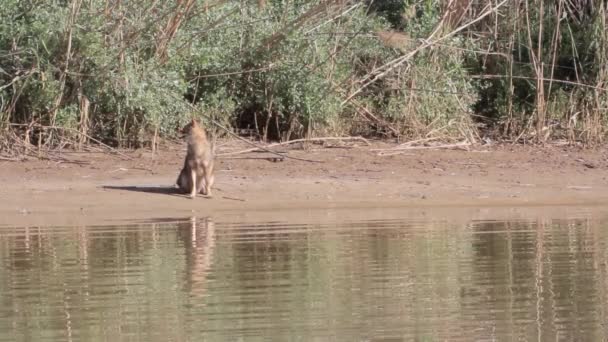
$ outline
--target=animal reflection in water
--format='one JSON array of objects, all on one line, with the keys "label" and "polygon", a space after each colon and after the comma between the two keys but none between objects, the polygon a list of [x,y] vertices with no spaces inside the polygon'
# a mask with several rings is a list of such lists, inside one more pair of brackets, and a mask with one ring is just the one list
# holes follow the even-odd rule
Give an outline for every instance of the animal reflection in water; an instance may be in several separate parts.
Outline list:
[{"label": "animal reflection in water", "polygon": [[184,245],[186,252],[186,269],[184,285],[187,292],[196,297],[203,297],[205,294],[205,288],[206,278],[213,261],[213,255],[215,244],[215,225],[211,218],[206,218],[199,220],[195,217],[191,217],[189,221],[178,224],[179,229],[178,234]]}]

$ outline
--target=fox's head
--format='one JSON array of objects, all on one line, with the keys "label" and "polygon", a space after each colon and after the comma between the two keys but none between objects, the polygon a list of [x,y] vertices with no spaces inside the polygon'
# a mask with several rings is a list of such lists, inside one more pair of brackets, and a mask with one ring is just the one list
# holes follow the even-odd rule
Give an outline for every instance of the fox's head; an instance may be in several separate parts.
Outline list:
[{"label": "fox's head", "polygon": [[181,132],[183,135],[187,135],[191,133],[193,128],[199,128],[200,126],[198,122],[195,118],[192,118],[190,122],[184,126],[181,130]]}]

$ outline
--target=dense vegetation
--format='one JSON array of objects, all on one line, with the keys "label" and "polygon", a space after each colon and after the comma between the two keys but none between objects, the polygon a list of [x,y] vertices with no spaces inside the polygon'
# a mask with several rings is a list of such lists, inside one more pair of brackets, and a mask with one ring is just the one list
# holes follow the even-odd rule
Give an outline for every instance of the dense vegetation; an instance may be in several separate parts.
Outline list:
[{"label": "dense vegetation", "polygon": [[49,146],[87,143],[90,137],[115,146],[131,147],[154,144],[158,137],[172,137],[191,115],[212,119],[236,131],[266,140],[319,135],[362,134],[411,138],[429,135],[474,140],[488,136],[519,141],[561,138],[592,143],[603,141],[608,123],[608,16],[605,1],[575,0],[432,1],[428,0],[178,0],[174,1],[68,0],[4,0],[0,10],[0,130],[4,149],[10,149],[16,141]]}]

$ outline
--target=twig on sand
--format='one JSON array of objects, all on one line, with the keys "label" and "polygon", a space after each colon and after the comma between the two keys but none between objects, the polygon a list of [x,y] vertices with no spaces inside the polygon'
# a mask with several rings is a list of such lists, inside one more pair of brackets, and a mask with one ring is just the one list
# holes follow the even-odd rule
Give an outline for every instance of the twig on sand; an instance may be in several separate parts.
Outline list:
[{"label": "twig on sand", "polygon": [[593,188],[590,186],[578,186],[572,185],[574,186],[567,186],[568,189],[581,190],[588,190]]},{"label": "twig on sand", "polygon": [[230,160],[249,159],[256,159],[267,160],[271,162],[280,162],[284,161],[284,157],[231,157],[229,158],[221,158],[224,160]]},{"label": "twig on sand", "polygon": [[381,156],[386,156],[397,155],[402,153],[406,153],[407,151],[416,150],[444,149],[456,148],[460,149],[469,150],[466,148],[472,144],[466,141],[463,141],[458,143],[453,144],[449,144],[430,146],[408,146],[398,147],[381,151],[376,155]]},{"label": "twig on sand", "polygon": [[216,156],[221,157],[231,155],[242,154],[251,152],[255,152],[273,147],[289,145],[292,144],[302,142],[323,141],[338,140],[342,141],[347,140],[355,140],[362,141],[369,146],[370,144],[368,140],[362,137],[356,136],[358,137],[329,137],[309,138],[297,139],[279,143],[275,143],[267,145],[263,148],[259,147],[251,148],[239,151],[223,153]]},{"label": "twig on sand", "polygon": [[46,158],[50,160],[55,161],[56,164],[60,164],[65,163],[69,164],[86,165],[90,165],[91,163],[92,162],[77,160],[70,160],[63,158],[51,159],[53,158]]},{"label": "twig on sand", "polygon": [[244,199],[232,197],[226,196],[222,196],[222,198],[230,200],[245,202],[246,200]]}]

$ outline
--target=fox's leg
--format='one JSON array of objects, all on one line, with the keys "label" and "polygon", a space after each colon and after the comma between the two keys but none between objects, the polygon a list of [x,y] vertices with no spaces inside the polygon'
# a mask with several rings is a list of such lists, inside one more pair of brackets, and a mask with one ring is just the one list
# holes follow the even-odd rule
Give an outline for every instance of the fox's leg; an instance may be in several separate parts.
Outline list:
[{"label": "fox's leg", "polygon": [[197,177],[196,172],[193,168],[190,170],[191,176],[191,189],[190,198],[194,199],[196,197],[197,189]]},{"label": "fox's leg", "polygon": [[[204,170],[203,168],[203,172],[197,174],[197,194],[202,192],[200,191],[205,188],[204,175]],[[205,194],[204,192],[203,194]]]},{"label": "fox's leg", "polygon": [[204,165],[205,189],[205,194],[209,197],[213,196],[212,195],[211,188],[214,182],[214,177],[213,172],[214,164],[213,160],[211,160]]}]

